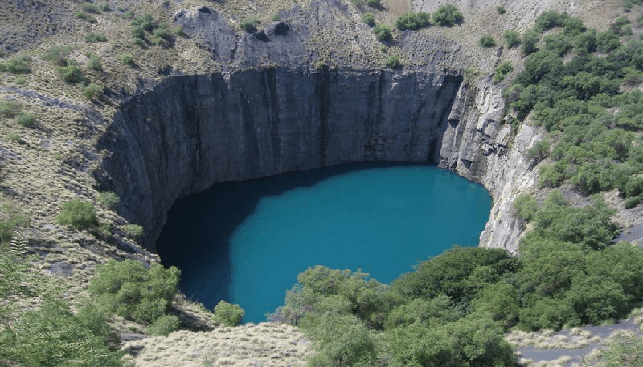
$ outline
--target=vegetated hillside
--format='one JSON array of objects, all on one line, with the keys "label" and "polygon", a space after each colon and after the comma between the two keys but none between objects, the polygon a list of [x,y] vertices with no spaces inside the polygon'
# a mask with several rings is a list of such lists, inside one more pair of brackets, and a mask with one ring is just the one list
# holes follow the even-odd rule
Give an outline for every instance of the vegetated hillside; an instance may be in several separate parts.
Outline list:
[{"label": "vegetated hillside", "polygon": [[[108,153],[95,149],[122,103],[173,75],[232,74],[246,68],[299,67],[314,70],[351,68],[365,70],[390,69],[404,74],[430,66],[432,70],[463,74],[466,85],[505,89],[506,122],[514,135],[527,125],[541,126],[547,137],[524,153],[539,174],[539,184],[514,202],[514,214],[526,231],[520,246],[521,257],[509,257],[502,249],[455,249],[419,265],[416,272],[400,276],[390,287],[360,274],[317,267],[304,273],[272,319],[296,325],[316,342],[309,365],[367,366],[514,365],[517,359],[503,335],[507,330],[557,329],[624,318],[643,296],[641,248],[627,243],[611,244],[620,231],[614,220],[635,234],[642,226],[641,215],[640,89],[642,80],[641,5],[633,1],[560,2],[512,1],[503,4],[489,1],[455,2],[456,6],[417,1],[314,2],[234,1],[11,1],[0,3],[0,76],[1,252],[0,259],[0,365],[119,365],[128,360],[140,365],[294,364],[310,353],[307,339],[292,327],[268,325],[233,329],[243,310],[222,302],[213,314],[177,294],[178,269],[162,269],[157,256],[138,245],[146,229],[119,216],[129,205],[112,192],[100,192],[94,173]],[[298,58],[280,66],[269,51],[264,58],[250,59],[257,49],[250,43],[267,35],[261,31],[279,21],[296,31],[301,41]],[[180,23],[178,14],[195,19],[214,12],[223,26],[208,33],[229,36],[233,49],[218,49],[189,22]],[[607,348],[606,358],[636,357],[636,351]],[[226,333],[234,333],[235,347],[218,341]],[[186,329],[169,337],[145,338],[149,335],[165,335],[177,329]]]}]

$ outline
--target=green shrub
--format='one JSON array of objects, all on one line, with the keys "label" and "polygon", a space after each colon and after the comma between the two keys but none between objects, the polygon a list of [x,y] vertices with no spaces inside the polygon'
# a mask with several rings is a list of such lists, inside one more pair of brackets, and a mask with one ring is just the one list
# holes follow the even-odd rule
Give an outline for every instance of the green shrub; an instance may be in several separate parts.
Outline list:
[{"label": "green shrub", "polygon": [[110,10],[109,3],[107,2],[102,2],[99,6],[100,10],[104,12],[106,12]]},{"label": "green shrub", "polygon": [[527,29],[522,36],[522,51],[525,56],[529,55],[537,51],[538,49],[537,45],[539,41],[540,37],[539,33],[535,30],[531,29]]},{"label": "green shrub", "polygon": [[615,333],[615,337],[607,342],[601,351],[602,358],[597,366],[600,367],[634,367],[643,365],[643,339],[632,332],[627,332],[623,333]]},{"label": "green shrub", "polygon": [[492,35],[486,34],[488,35],[483,35],[479,40],[478,42],[479,46],[486,48],[496,47],[496,42]]},{"label": "green shrub", "polygon": [[157,46],[161,46],[165,44],[165,40],[161,37],[157,37],[155,35],[152,39],[151,43]]},{"label": "green shrub", "polygon": [[102,71],[101,58],[98,56],[91,56],[88,62],[88,68],[98,71]]},{"label": "green shrub", "polygon": [[18,124],[22,126],[27,128],[31,128],[35,125],[36,115],[32,113],[23,113],[19,115],[18,114],[17,120]]},{"label": "green shrub", "polygon": [[0,71],[4,71],[9,72],[16,74],[21,73],[26,73],[30,72],[30,63],[32,60],[30,56],[17,56],[7,61],[4,63],[0,63]]},{"label": "green shrub", "polygon": [[98,98],[102,95],[103,91],[103,87],[99,85],[92,83],[91,83],[85,88],[83,93],[86,98],[94,100]]},{"label": "green shrub", "polygon": [[103,192],[98,195],[97,200],[99,203],[110,209],[114,209],[120,200],[120,198],[113,192],[109,191],[107,192]]},{"label": "green shrub", "polygon": [[178,317],[173,315],[164,315],[155,320],[152,325],[147,327],[147,331],[150,335],[165,336],[169,335],[171,332],[176,331],[179,327],[180,322]]},{"label": "green shrub", "polygon": [[22,107],[20,103],[12,101],[0,101],[0,116],[11,118],[17,115],[20,111]]},{"label": "green shrub", "polygon": [[[625,17],[619,17],[613,22],[615,23],[610,24],[610,30],[615,33],[623,35],[622,30],[623,32],[623,27],[630,24],[629,18]],[[631,27],[630,30],[631,32]]]},{"label": "green shrub", "polygon": [[100,13],[99,9],[96,5],[92,4],[83,4],[82,7],[83,11],[90,13],[96,13],[96,14]]},{"label": "green shrub", "polygon": [[141,40],[145,39],[145,29],[141,26],[134,26],[132,29],[132,33],[134,38],[137,39],[141,39]]},{"label": "green shrub", "polygon": [[372,27],[375,25],[375,18],[373,13],[371,12],[367,12],[362,15],[362,21]]},{"label": "green shrub", "polygon": [[497,9],[497,13],[500,15],[502,15],[506,13],[506,8],[505,10],[504,6],[498,6]]},{"label": "green shrub", "polygon": [[273,13],[271,16],[271,20],[274,21],[280,21],[281,19],[280,14],[278,13]]},{"label": "green shrub", "polygon": [[[183,27],[180,23],[177,27],[172,30],[172,33],[175,35],[179,35],[183,36],[184,34]],[[274,14],[273,17],[274,19]]]},{"label": "green shrub", "polygon": [[532,147],[527,151],[527,158],[528,158],[534,161],[535,164],[545,159],[549,155],[551,147],[551,143],[547,138],[538,142]]},{"label": "green shrub", "polygon": [[66,60],[67,66],[58,67],[58,72],[61,77],[65,82],[70,83],[77,83],[82,81],[85,79],[81,69],[73,60]]},{"label": "green shrub", "polygon": [[73,200],[63,203],[61,213],[56,218],[58,223],[62,225],[68,225],[78,230],[81,230],[97,224],[97,219],[95,209],[93,203],[79,200]]},{"label": "green shrub", "polygon": [[134,239],[138,239],[143,237],[144,235],[144,229],[142,226],[133,224],[129,224],[124,226],[123,225],[123,229],[128,236]]},{"label": "green shrub", "polygon": [[163,24],[162,24],[158,26],[160,27],[155,28],[153,32],[153,35],[159,38],[163,38],[166,39],[170,37],[170,32],[166,29],[167,25]]},{"label": "green shrub", "polygon": [[596,49],[604,53],[608,53],[616,49],[621,45],[618,34],[617,34],[610,30],[598,33],[596,36]]},{"label": "green shrub", "polygon": [[144,30],[152,32],[156,26],[156,23],[152,15],[148,13],[144,13],[143,15],[139,17],[134,19],[130,24],[131,26],[136,27],[142,27]]},{"label": "green shrub", "polygon": [[380,24],[377,24],[373,29],[373,31],[375,35],[378,40],[383,41],[387,40],[391,38],[391,30],[388,26]]},{"label": "green shrub", "polygon": [[565,13],[560,13],[553,11],[546,11],[539,15],[535,23],[536,23],[535,28],[538,32],[542,33],[542,32],[555,27],[560,27],[564,26],[566,22],[569,18],[569,15]]},{"label": "green shrub", "polygon": [[19,144],[23,142],[20,136],[21,135],[10,133],[9,133],[5,136],[8,141]]},{"label": "green shrub", "polygon": [[[15,230],[19,227],[28,226],[30,222],[29,218],[11,202],[4,200],[0,192],[0,245],[7,245],[13,236]],[[3,282],[0,278],[0,284]]]},{"label": "green shrub", "polygon": [[378,7],[382,4],[380,4],[381,0],[366,0],[367,5],[371,6],[372,7]]},{"label": "green shrub", "polygon": [[627,197],[624,202],[624,206],[626,209],[630,209],[635,207],[639,205],[641,201],[641,197],[637,196],[633,197]]},{"label": "green shrub", "polygon": [[83,12],[77,12],[75,15],[76,18],[81,19],[82,19],[91,23],[95,23],[96,21],[97,20],[90,15],[90,14]]},{"label": "green shrub", "polygon": [[510,62],[506,61],[502,63],[495,69],[495,74],[492,80],[496,83],[502,82],[506,77],[507,75],[513,71],[513,66]]},{"label": "green shrub", "polygon": [[244,315],[244,310],[238,305],[234,305],[230,304],[225,301],[221,300],[215,307],[214,312],[214,317],[215,321],[220,322],[227,326],[231,327],[236,326],[240,323]]},{"label": "green shrub", "polygon": [[63,299],[47,299],[39,309],[27,311],[9,328],[4,329],[0,334],[0,353],[3,357],[3,362],[14,362],[26,366],[75,366],[84,367],[97,366],[114,367],[123,365],[121,359],[124,353],[110,348],[109,341],[113,339],[110,335],[106,315],[97,309],[88,309],[87,305],[75,317]]},{"label": "green shrub", "polygon": [[436,24],[440,26],[446,26],[450,27],[455,24],[458,24],[462,22],[464,18],[462,14],[455,5],[451,4],[441,5],[433,14],[433,19]]},{"label": "green shrub", "polygon": [[516,46],[521,44],[521,37],[520,33],[514,30],[505,30],[504,35],[506,42],[507,47],[512,48]]},{"label": "green shrub", "polygon": [[415,30],[425,27],[429,25],[430,14],[423,12],[415,13],[411,12],[404,15],[400,17],[396,20],[395,25],[399,30],[403,31],[408,29]]},{"label": "green shrub", "polygon": [[26,84],[28,80],[26,78],[22,77],[18,77],[16,80],[16,83],[20,85],[22,85]]},{"label": "green shrub", "polygon": [[91,33],[89,33],[84,36],[84,40],[87,42],[91,43],[100,42],[106,42],[107,40],[106,36],[105,36],[101,34]]},{"label": "green shrub", "polygon": [[135,15],[133,10],[129,10],[123,14],[123,18],[128,19],[130,19],[134,17],[134,15]]},{"label": "green shrub", "polygon": [[400,64],[400,62],[399,57],[398,57],[395,55],[391,55],[387,57],[386,64],[389,68],[393,69],[397,68]]},{"label": "green shrub", "polygon": [[129,53],[124,53],[119,56],[119,60],[123,63],[129,65],[133,65],[134,63],[133,56]]},{"label": "green shrub", "polygon": [[530,194],[524,193],[515,198],[513,203],[513,207],[516,211],[519,218],[526,221],[531,221],[536,213],[538,208],[535,198]]},{"label": "green shrub", "polygon": [[249,17],[242,19],[242,20],[240,24],[241,29],[247,32],[254,32],[257,30],[256,26],[260,23],[259,19],[255,17]]},{"label": "green shrub", "polygon": [[142,39],[138,38],[134,38],[132,42],[136,45],[142,48],[144,48],[146,45],[145,41]]},{"label": "green shrub", "polygon": [[50,61],[56,65],[61,66],[67,66],[67,57],[71,52],[71,47],[67,46],[53,46],[45,53],[40,56],[45,60]]},{"label": "green shrub", "polygon": [[165,270],[161,264],[156,263],[147,268],[140,262],[128,259],[120,262],[111,259],[105,264],[97,266],[97,276],[92,280],[88,289],[96,298],[98,302],[112,312],[129,320],[150,324],[154,322],[166,313],[177,290],[180,272],[175,266]]}]

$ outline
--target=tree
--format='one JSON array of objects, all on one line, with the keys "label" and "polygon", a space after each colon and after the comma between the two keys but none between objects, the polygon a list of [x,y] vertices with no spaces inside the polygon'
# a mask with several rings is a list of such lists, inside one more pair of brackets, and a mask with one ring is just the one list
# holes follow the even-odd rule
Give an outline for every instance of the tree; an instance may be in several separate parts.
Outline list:
[{"label": "tree", "polygon": [[93,203],[79,200],[72,200],[64,203],[60,214],[56,217],[59,224],[68,225],[76,229],[81,230],[93,225],[97,225],[97,219],[95,209]]},{"label": "tree", "polygon": [[244,315],[244,310],[238,305],[233,305],[222,300],[215,306],[214,312],[215,314],[215,321],[221,322],[226,326],[232,327],[238,325],[241,321]]},{"label": "tree", "polygon": [[425,27],[429,25],[430,14],[423,12],[415,13],[411,12],[404,15],[400,17],[396,20],[395,25],[399,30],[403,31],[408,29],[415,30]]},{"label": "tree", "polygon": [[380,24],[379,24],[374,27],[373,31],[378,40],[383,41],[390,39],[391,35],[391,29],[387,26]]},{"label": "tree", "polygon": [[375,25],[375,18],[373,13],[371,12],[367,12],[362,15],[362,21],[372,27]]},{"label": "tree", "polygon": [[522,49],[524,56],[529,55],[534,52],[538,50],[537,43],[539,42],[540,36],[538,32],[532,29],[527,29],[522,37]]},{"label": "tree", "polygon": [[492,35],[486,34],[487,35],[483,35],[479,40],[478,43],[481,47],[488,48],[494,47],[496,46],[496,42]]},{"label": "tree", "polygon": [[507,30],[504,32],[504,36],[506,41],[507,47],[512,48],[520,44],[521,44],[521,38],[520,33],[514,30]]}]

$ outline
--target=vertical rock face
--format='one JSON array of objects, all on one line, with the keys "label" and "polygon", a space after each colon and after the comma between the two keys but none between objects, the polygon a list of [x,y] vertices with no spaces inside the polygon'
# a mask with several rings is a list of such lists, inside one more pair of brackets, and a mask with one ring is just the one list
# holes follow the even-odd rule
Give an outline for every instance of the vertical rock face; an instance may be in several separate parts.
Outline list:
[{"label": "vertical rock face", "polygon": [[419,162],[440,159],[440,142],[447,127],[447,121],[462,80],[461,76],[426,73],[403,74],[390,71],[341,71],[272,68],[239,72],[229,75],[180,76],[167,78],[151,91],[136,96],[125,102],[115,117],[111,131],[103,136],[97,147],[111,153],[103,160],[103,168],[97,175],[104,188],[118,192],[124,204],[123,215],[147,228],[147,246],[153,248],[153,240],[160,232],[168,209],[177,198],[202,190],[217,182],[263,177],[288,171],[309,169],[358,161],[396,161]]}]

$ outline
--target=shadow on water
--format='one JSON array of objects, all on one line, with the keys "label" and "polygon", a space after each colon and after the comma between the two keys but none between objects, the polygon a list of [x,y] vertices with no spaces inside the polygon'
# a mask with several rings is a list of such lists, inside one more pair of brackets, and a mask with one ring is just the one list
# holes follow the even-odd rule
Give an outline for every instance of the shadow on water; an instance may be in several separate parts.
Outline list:
[{"label": "shadow on water", "polygon": [[[176,266],[182,270],[180,286],[182,292],[194,300],[201,302],[211,310],[219,300],[232,300],[229,286],[232,278],[231,249],[231,239],[238,226],[254,213],[259,202],[262,197],[279,195],[295,188],[310,187],[333,176],[363,169],[417,166],[417,163],[363,162],[323,168],[307,171],[305,175],[300,172],[292,172],[261,179],[215,184],[206,191],[178,199],[169,210],[167,221],[156,243],[158,252],[165,267]],[[428,162],[426,166],[435,166]]]}]

